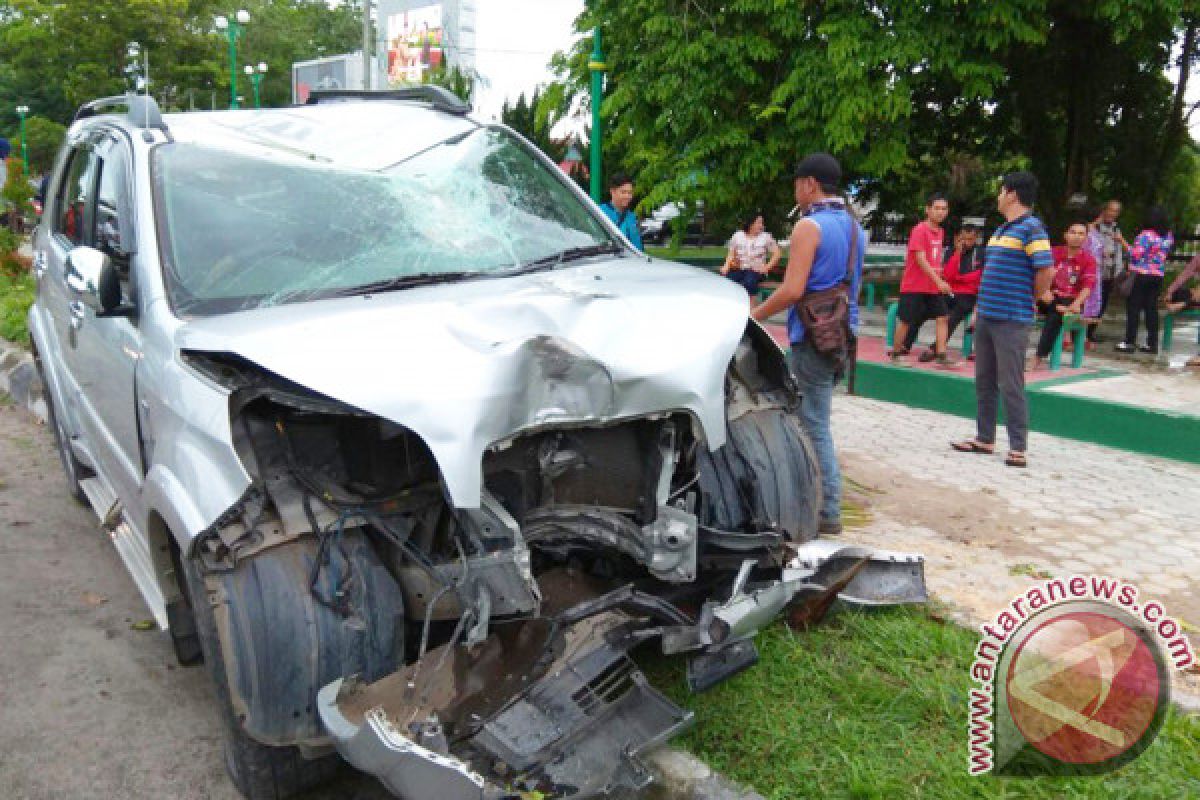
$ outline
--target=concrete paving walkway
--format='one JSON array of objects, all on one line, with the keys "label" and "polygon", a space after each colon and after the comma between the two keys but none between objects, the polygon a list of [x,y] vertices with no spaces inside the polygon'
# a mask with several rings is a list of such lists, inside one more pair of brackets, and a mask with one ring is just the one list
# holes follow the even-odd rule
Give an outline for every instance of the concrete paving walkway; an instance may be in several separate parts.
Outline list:
[{"label": "concrete paving walkway", "polygon": [[[1200,467],[1036,433],[1031,434],[1028,470],[1005,467],[1002,455],[988,456],[955,453],[948,442],[972,436],[973,422],[952,416],[857,397],[841,396],[835,400],[834,435],[845,466],[848,501],[866,506],[870,522],[845,534],[847,539],[884,547],[925,552],[930,590],[975,625],[992,617],[1043,572],[1057,577],[1076,573],[1103,574],[1135,583],[1144,598],[1161,600],[1171,616],[1183,620],[1195,648],[1200,645]],[[1200,700],[1200,675],[1191,674],[1176,685],[1189,706]],[[1001,428],[997,452],[1003,453],[1007,441]]]}]

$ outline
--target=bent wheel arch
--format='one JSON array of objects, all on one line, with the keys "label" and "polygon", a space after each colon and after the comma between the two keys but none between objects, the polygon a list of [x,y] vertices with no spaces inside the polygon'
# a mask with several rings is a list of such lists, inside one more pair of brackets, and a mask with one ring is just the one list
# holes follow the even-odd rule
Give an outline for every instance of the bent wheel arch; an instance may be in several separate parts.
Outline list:
[{"label": "bent wheel arch", "polygon": [[267,550],[229,569],[210,568],[199,553],[183,560],[198,635],[226,729],[227,767],[236,786],[251,800],[284,798],[333,776],[341,763],[337,755],[308,760],[301,754],[329,744],[316,713],[316,691],[336,679],[357,675],[373,681],[403,664],[403,603],[397,586],[362,534],[351,530],[343,535],[340,551],[346,554],[345,565],[354,575],[348,616],[344,616],[316,602],[309,589],[309,569],[318,555],[318,542],[310,535]]}]

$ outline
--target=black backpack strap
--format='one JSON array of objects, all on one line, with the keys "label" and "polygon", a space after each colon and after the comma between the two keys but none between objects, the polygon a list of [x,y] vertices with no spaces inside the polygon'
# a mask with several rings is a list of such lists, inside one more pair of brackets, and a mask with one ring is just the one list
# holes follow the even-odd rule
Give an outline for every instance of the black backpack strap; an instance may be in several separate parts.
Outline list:
[{"label": "black backpack strap", "polygon": [[850,218],[850,239],[845,277],[843,282],[849,287],[853,282],[854,269],[856,261],[859,236],[858,232],[859,230],[857,222],[852,214],[847,209],[847,213]]}]

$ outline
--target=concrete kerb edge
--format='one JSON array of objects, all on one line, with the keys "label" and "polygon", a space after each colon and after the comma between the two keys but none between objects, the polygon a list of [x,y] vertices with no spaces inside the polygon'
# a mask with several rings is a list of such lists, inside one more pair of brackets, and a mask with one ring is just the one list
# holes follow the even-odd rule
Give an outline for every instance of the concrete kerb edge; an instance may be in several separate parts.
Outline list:
[{"label": "concrete kerb edge", "polygon": [[672,747],[662,747],[644,755],[644,761],[656,780],[646,795],[654,800],[764,800],[762,795],[738,785],[714,770],[691,753]]},{"label": "concrete kerb edge", "polygon": [[43,424],[47,421],[47,409],[44,391],[31,354],[20,345],[0,339],[0,390],[9,396],[17,406],[27,409]]},{"label": "concrete kerb edge", "polygon": [[[644,755],[645,763],[656,779],[651,796],[659,800],[763,800],[761,795],[738,786],[686,751],[670,747],[662,747]],[[0,391],[8,395],[16,405],[29,411],[43,424],[48,420],[45,394],[31,354],[21,345],[0,339]]]}]

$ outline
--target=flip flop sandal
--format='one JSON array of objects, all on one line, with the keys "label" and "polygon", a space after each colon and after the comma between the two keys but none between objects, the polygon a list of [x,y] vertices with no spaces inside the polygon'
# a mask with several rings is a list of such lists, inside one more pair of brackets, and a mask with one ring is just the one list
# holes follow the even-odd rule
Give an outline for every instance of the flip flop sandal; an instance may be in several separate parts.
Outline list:
[{"label": "flip flop sandal", "polygon": [[984,445],[973,439],[957,442],[952,442],[950,446],[957,452],[967,453],[984,454],[990,455],[994,454],[994,446],[991,447]]},{"label": "flip flop sandal", "polygon": [[1006,466],[1021,468],[1025,468],[1028,466],[1026,456],[1022,453],[1018,453],[1010,451],[1007,456],[1004,462]]}]

